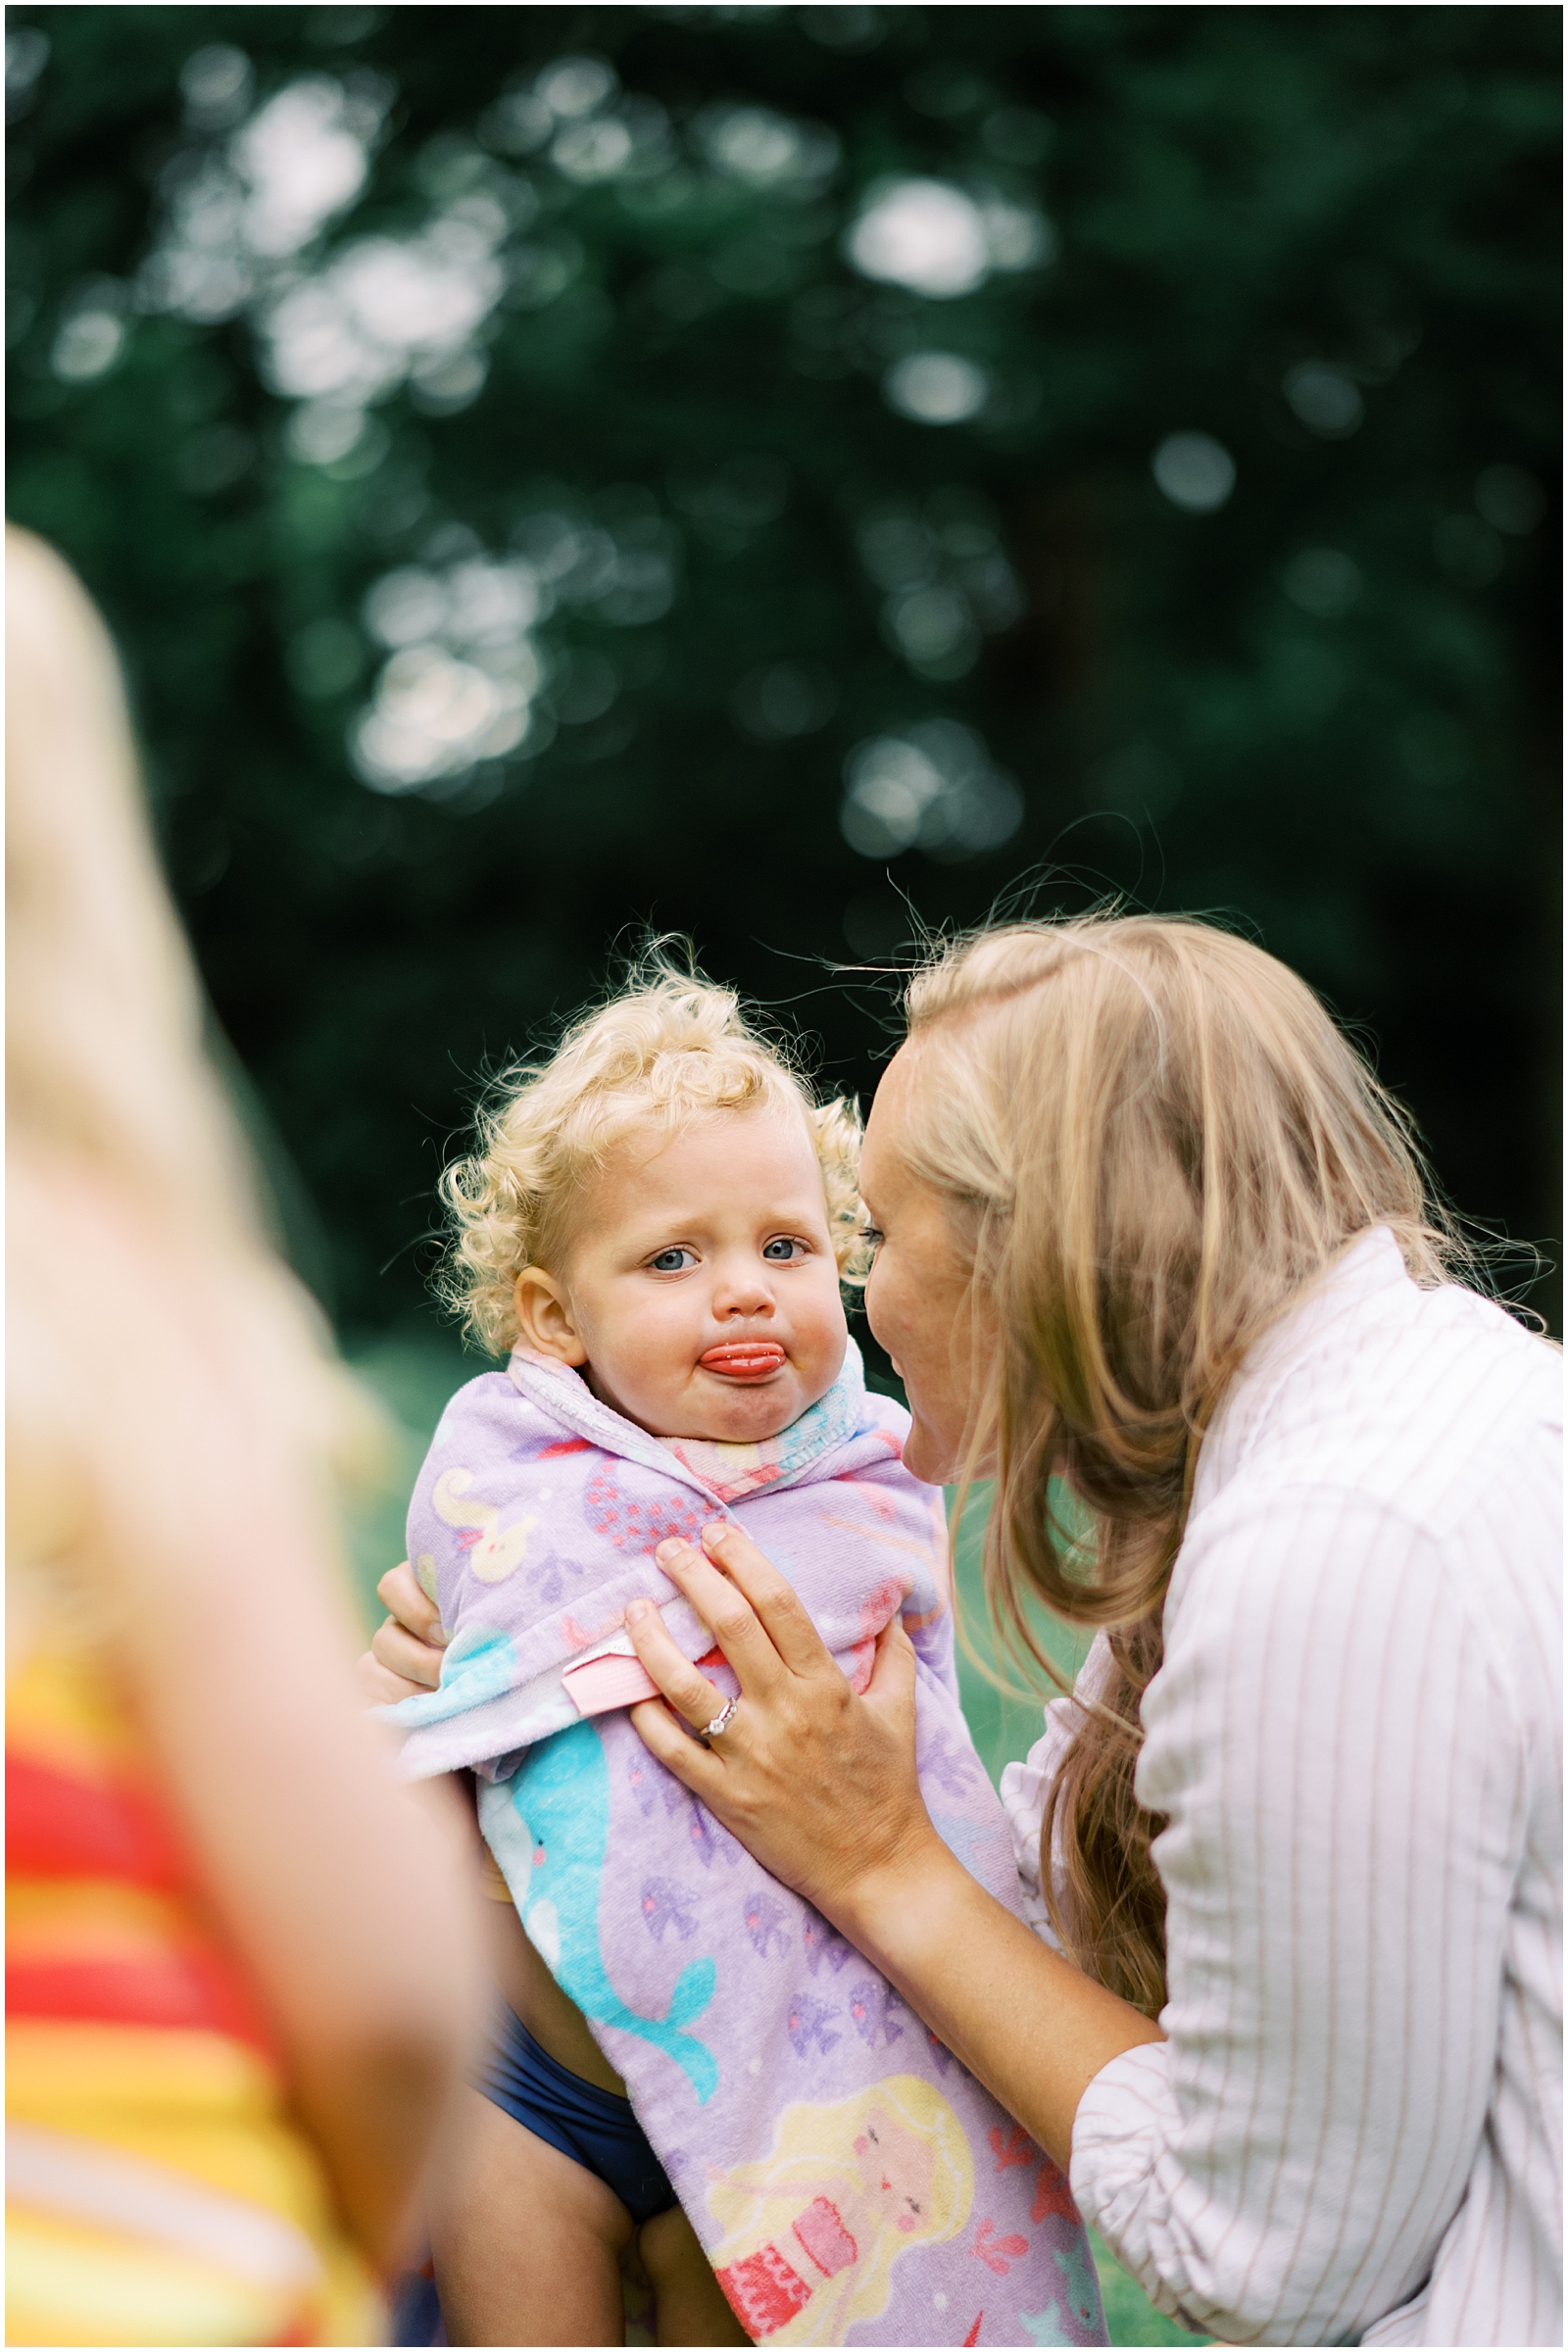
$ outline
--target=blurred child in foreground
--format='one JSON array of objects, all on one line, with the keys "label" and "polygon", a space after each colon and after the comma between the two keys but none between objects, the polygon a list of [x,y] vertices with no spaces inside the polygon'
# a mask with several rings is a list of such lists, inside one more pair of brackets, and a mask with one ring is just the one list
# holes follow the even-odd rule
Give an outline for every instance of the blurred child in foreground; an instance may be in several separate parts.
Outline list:
[{"label": "blurred child in foreground", "polygon": [[[8,535],[8,2341],[40,2344],[377,2343],[386,2339],[374,2278],[402,2254],[412,2202],[475,2007],[472,1938],[459,1827],[429,1795],[396,1788],[353,1688],[354,1632],[328,1532],[327,1476],[370,1433],[303,1296],[262,1239],[240,1139],[199,1048],[200,995],[154,862],[117,669],[101,625],[72,575],[42,543]],[[281,1685],[256,1635],[255,1591],[290,1635],[290,1673]]]}]

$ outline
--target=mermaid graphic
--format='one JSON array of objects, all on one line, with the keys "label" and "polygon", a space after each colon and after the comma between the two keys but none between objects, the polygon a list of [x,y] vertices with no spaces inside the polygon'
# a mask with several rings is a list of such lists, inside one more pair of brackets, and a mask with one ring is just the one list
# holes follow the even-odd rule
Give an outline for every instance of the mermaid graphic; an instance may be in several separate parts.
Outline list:
[{"label": "mermaid graphic", "polygon": [[709,2255],[737,2319],[755,2340],[774,2344],[841,2344],[852,2325],[880,2316],[889,2301],[892,2270],[902,2252],[955,2237],[966,2225],[974,2194],[973,2165],[967,2137],[953,2108],[935,2087],[908,2074],[894,2076],[835,2104],[794,2103],[779,2116],[771,2154],[710,2177],[707,2202],[723,2234]]}]

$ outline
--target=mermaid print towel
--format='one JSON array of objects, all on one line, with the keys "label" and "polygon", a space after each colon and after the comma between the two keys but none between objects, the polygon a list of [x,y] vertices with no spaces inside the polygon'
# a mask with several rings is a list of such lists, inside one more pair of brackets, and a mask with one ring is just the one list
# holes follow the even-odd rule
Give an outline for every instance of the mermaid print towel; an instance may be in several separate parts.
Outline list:
[{"label": "mermaid print towel", "polygon": [[904,1408],[866,1391],[854,1346],[833,1391],[778,1438],[757,1447],[657,1440],[613,1413],[568,1368],[525,1352],[462,1390],[443,1415],[410,1507],[409,1552],[451,1636],[439,1689],[383,1711],[407,1734],[403,1769],[416,1777],[468,1764],[480,1774],[480,1820],[530,1936],[618,2072],[745,2330],[760,2344],[1102,2344],[1106,2339],[1092,2259],[1065,2179],[868,1965],[810,1906],[767,1875],[640,1742],[625,1708],[649,1690],[622,1623],[632,1597],[654,1599],[677,1642],[722,1691],[737,1688],[706,1630],[652,1559],[659,1542],[732,1516],[790,1580],[852,1684],[865,1688],[878,1633],[899,1610],[917,1649],[917,1769],[937,1830],[978,1881],[1018,1915],[1017,1879],[1005,1821],[961,1718],[941,1565],[947,1542],[941,1497],[903,1469]]}]

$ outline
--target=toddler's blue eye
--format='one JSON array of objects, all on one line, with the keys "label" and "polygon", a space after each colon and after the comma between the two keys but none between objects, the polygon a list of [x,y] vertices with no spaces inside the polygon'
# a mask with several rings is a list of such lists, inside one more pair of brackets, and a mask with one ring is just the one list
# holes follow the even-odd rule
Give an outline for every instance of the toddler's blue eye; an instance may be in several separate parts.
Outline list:
[{"label": "toddler's blue eye", "polygon": [[764,1246],[762,1253],[765,1260],[781,1263],[792,1262],[797,1251],[803,1250],[803,1245],[789,1237],[778,1237]]},{"label": "toddler's blue eye", "polygon": [[662,1272],[675,1272],[684,1270],[684,1261],[693,1254],[682,1246],[676,1246],[661,1252],[649,1261],[651,1270]]}]

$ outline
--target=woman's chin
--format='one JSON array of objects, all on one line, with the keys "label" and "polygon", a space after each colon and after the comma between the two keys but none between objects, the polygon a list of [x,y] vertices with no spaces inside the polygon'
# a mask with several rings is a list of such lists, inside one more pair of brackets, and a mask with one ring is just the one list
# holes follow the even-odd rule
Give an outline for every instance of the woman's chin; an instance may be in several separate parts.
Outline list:
[{"label": "woman's chin", "polygon": [[966,1473],[979,1481],[995,1476],[994,1459],[970,1462],[965,1432],[949,1438],[928,1427],[915,1412],[903,1451],[904,1466],[921,1482],[937,1487],[956,1486]]},{"label": "woman's chin", "polygon": [[934,1486],[942,1486],[953,1483],[959,1473],[953,1458],[954,1448],[946,1445],[915,1417],[903,1447],[904,1466],[917,1479]]}]

